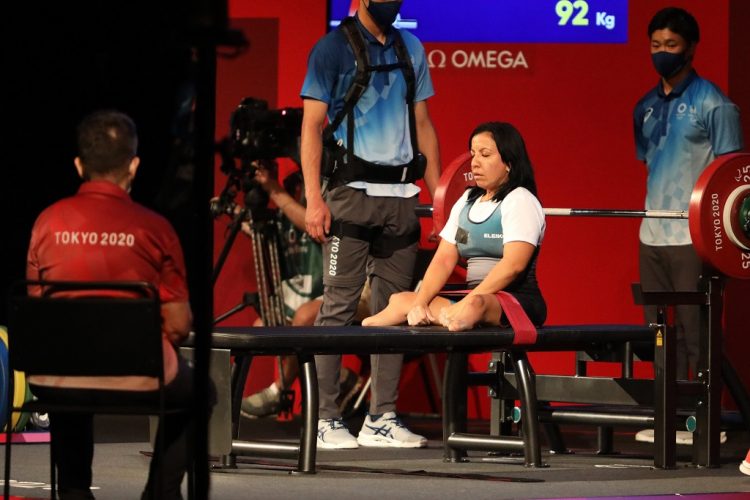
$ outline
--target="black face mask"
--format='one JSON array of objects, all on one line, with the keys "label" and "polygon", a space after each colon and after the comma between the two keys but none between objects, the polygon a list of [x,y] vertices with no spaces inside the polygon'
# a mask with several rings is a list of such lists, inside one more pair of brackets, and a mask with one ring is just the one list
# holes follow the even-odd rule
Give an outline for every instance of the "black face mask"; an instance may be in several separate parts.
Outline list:
[{"label": "black face mask", "polygon": [[390,1],[377,3],[370,0],[369,4],[366,8],[375,22],[381,29],[385,30],[393,24],[399,12],[402,1]]},{"label": "black face mask", "polygon": [[674,53],[663,51],[652,53],[652,62],[657,72],[665,79],[673,76],[683,69],[688,62],[685,51],[678,53]]}]

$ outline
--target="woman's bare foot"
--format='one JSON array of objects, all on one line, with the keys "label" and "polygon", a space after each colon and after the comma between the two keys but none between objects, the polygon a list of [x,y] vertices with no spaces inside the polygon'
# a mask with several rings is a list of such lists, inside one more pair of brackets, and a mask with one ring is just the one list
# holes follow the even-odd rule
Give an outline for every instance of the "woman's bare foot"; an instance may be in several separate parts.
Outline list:
[{"label": "woman's bare foot", "polygon": [[388,305],[383,310],[376,314],[365,318],[362,322],[362,326],[392,326],[404,324],[407,320],[407,314],[414,300],[415,292],[399,292],[391,295]]},{"label": "woman's bare foot", "polygon": [[390,307],[387,308],[375,315],[366,318],[362,320],[362,326],[368,327],[375,326],[393,326],[402,324],[406,322],[406,314],[402,314],[397,311],[389,310]]},{"label": "woman's bare foot", "polygon": [[474,296],[465,300],[462,308],[452,317],[444,319],[443,325],[447,327],[449,331],[465,331],[473,328],[482,321],[486,309],[483,296]]}]

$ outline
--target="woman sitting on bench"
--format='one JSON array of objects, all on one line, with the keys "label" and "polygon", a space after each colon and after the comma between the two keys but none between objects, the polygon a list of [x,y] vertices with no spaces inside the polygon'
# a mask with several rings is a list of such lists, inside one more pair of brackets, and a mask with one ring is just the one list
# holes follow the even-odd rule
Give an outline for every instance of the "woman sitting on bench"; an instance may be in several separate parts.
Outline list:
[{"label": "woman sitting on bench", "polygon": [[[477,325],[508,325],[496,295],[501,290],[515,297],[534,325],[541,325],[546,318],[546,305],[536,281],[536,261],[545,230],[545,220],[543,210],[537,198],[533,171],[523,139],[517,129],[508,123],[488,122],[478,126],[470,136],[471,169],[476,185],[465,192],[452,208],[449,219],[440,234],[441,241],[417,292],[404,292],[392,295],[386,308],[379,313],[364,320],[362,326],[383,326],[404,324],[415,325],[440,324],[452,331],[468,330]],[[467,284],[470,291],[457,301],[439,295],[458,262],[460,257],[467,259]]]}]

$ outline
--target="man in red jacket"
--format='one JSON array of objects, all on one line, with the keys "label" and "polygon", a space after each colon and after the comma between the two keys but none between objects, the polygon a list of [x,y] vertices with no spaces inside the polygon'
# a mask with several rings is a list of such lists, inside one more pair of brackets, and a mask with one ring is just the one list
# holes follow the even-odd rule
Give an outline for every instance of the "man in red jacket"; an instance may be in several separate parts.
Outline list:
[{"label": "man in red jacket", "polygon": [[[189,333],[192,321],[182,251],[175,231],[166,219],[131,200],[128,194],[140,162],[137,152],[138,139],[135,125],[129,117],[117,111],[98,111],[84,118],[77,130],[79,156],[75,158],[75,167],[84,181],[77,193],[50,206],[36,220],[32,233],[27,263],[27,277],[31,279],[85,281],[148,281],[157,287],[161,301],[162,335],[167,404],[183,406],[190,401],[192,390],[192,368],[178,355],[176,347]],[[51,414],[50,419],[54,462],[57,469],[60,499],[94,498],[91,492],[93,449],[93,414]],[[44,399],[85,402],[96,396],[97,389],[121,390],[122,397],[139,401],[153,395],[158,381],[149,377],[69,377],[35,376],[29,379],[35,395]],[[189,462],[185,431],[190,421],[189,417],[172,415],[165,420],[165,455],[154,454],[143,498],[179,499],[181,483]],[[158,473],[163,473],[163,492],[153,491]],[[128,339],[112,339],[117,343]]]}]

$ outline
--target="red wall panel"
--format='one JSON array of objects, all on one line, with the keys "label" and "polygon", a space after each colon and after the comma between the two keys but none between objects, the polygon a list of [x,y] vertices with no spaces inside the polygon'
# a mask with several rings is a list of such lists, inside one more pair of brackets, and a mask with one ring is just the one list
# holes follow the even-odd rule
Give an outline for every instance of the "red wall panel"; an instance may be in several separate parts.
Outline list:
[{"label": "red wall panel", "polygon": [[[729,13],[731,0],[708,2],[697,0],[631,0],[629,12],[629,41],[625,44],[468,44],[426,43],[436,95],[428,104],[438,133],[444,167],[467,148],[467,134],[482,120],[499,120],[513,122],[524,135],[536,172],[541,201],[546,207],[642,208],[645,191],[645,167],[635,159],[631,116],[634,103],[658,81],[651,65],[646,27],[652,14],[662,7],[677,5],[688,9],[699,19],[702,35],[695,63],[699,73],[727,91],[729,80]],[[641,322],[643,315],[630,296],[630,283],[637,281],[638,220],[624,219],[547,218],[548,230],[539,261],[539,279],[549,307],[549,323]],[[325,1],[244,2],[237,0],[229,3],[231,18],[269,18],[278,20],[277,106],[302,106],[298,94],[303,81],[308,50],[325,31]],[[401,406],[404,410],[427,411],[419,372],[410,368],[403,373]],[[735,339],[743,325],[736,305],[747,286],[730,285],[726,336],[732,345],[747,345]],[[531,357],[538,373],[573,373],[572,354],[544,354]],[[245,260],[228,273],[245,281],[239,288],[253,288]],[[479,389],[480,398],[469,403],[478,416],[488,416],[486,395]],[[474,357],[474,368],[484,370],[488,356]],[[226,74],[227,78],[240,79],[240,74]]]}]

